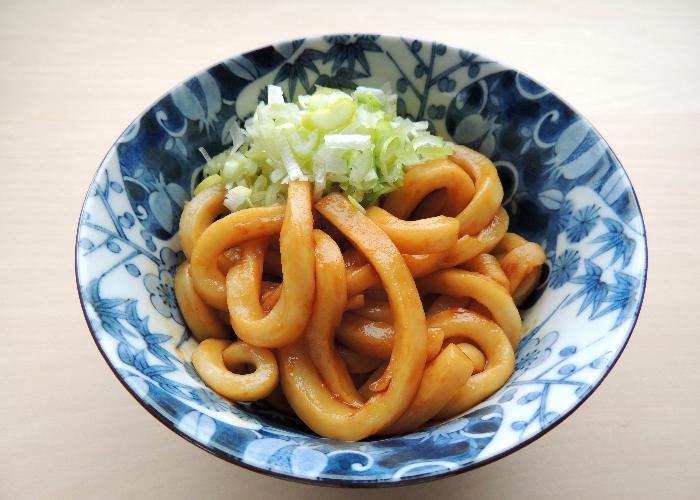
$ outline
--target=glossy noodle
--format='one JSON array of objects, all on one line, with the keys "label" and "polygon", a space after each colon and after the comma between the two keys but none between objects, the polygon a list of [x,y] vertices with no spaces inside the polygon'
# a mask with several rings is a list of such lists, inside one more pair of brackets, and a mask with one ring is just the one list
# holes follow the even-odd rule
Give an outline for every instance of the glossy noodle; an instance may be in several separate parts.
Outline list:
[{"label": "glossy noodle", "polygon": [[402,185],[365,210],[339,192],[315,197],[311,181],[290,180],[285,204],[241,209],[229,214],[225,207],[225,190],[219,185],[204,189],[185,205],[180,224],[180,241],[187,260],[178,268],[175,280],[176,297],[188,327],[199,344],[192,356],[193,366],[206,385],[230,401],[258,401],[284,412],[294,412],[312,431],[329,438],[354,441],[374,436],[412,432],[427,422],[450,418],[465,412],[500,389],[514,371],[515,350],[524,331],[518,306],[538,287],[546,257],[542,247],[508,231],[509,217],[502,207],[503,191],[495,166],[487,157],[458,145],[451,156],[428,160],[407,170]]}]

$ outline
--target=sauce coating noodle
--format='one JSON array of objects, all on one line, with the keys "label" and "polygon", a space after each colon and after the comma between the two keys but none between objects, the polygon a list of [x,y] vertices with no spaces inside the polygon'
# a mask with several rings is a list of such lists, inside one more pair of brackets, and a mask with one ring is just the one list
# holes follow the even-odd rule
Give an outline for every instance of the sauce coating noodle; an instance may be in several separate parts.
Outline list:
[{"label": "sauce coating noodle", "polygon": [[546,257],[542,247],[508,231],[509,217],[501,206],[503,191],[495,166],[487,157],[458,145],[451,156],[414,165],[406,172],[403,186],[387,195],[382,203],[363,212],[342,195],[334,192],[313,202],[310,182],[290,181],[285,205],[245,209],[223,216],[224,189],[219,186],[205,189],[185,205],[180,224],[180,239],[187,261],[176,270],[175,293],[187,325],[199,344],[191,357],[194,368],[209,387],[230,401],[263,401],[282,412],[294,412],[312,430],[325,437],[349,441],[413,431],[432,419],[447,419],[464,412],[500,389],[514,371],[514,353],[523,332],[519,306],[538,285]]}]

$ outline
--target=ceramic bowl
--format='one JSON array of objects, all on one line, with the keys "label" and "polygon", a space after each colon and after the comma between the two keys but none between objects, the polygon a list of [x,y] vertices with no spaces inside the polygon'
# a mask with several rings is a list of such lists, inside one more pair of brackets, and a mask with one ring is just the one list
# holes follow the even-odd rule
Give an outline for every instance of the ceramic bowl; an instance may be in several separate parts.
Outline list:
[{"label": "ceramic bowl", "polygon": [[[104,358],[122,384],[151,414],[184,438],[225,460],[266,474],[308,482],[350,486],[403,484],[442,477],[486,464],[520,448],[547,432],[577,409],[611,370],[629,339],[641,305],[646,276],[646,241],[642,217],[631,183],[615,155],[589,122],[545,87],[521,73],[469,51],[434,42],[373,35],[334,35],[275,44],[220,62],[175,87],[133,121],[106,154],[87,193],[77,232],[76,271],[79,293],[87,323]],[[526,331],[516,354],[515,372],[502,389],[462,416],[402,436],[347,443],[318,437],[296,419],[282,416],[260,404],[231,404],[206,387],[189,364],[196,343],[185,326],[173,293],[173,275],[183,256],[176,237],[181,209],[201,176],[202,158],[197,148],[204,146],[212,156],[227,147],[229,125],[250,116],[268,84],[281,85],[287,96],[311,92],[316,84],[349,89],[357,85],[380,86],[388,82],[399,93],[398,112],[415,120],[428,120],[439,135],[482,152],[493,160],[502,179],[512,230],[544,246],[548,259],[542,283],[522,310]]]}]

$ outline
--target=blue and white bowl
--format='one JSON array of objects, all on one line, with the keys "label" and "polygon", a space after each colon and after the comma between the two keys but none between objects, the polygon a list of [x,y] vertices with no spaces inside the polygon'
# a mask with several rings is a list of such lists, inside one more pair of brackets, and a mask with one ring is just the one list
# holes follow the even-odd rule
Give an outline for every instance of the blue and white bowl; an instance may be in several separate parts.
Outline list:
[{"label": "blue and white bowl", "polygon": [[[565,419],[592,393],[617,361],[630,336],[640,309],[645,284],[647,251],[643,221],[631,183],[611,149],[586,120],[549,90],[517,71],[470,52],[431,42],[373,35],[337,35],[275,44],[223,61],[180,84],[134,120],[107,153],[87,193],[77,232],[76,269],[79,293],[87,323],[102,354],[123,385],[153,415],[184,438],[226,460],[260,472],[301,481],[351,486],[404,484],[438,478],[486,464],[526,445]],[[503,183],[512,230],[544,245],[548,258],[543,282],[523,310],[526,331],[517,353],[515,372],[503,389],[464,415],[403,436],[348,443],[317,437],[298,421],[257,404],[230,404],[205,386],[190,365],[190,356],[196,344],[185,326],[173,293],[173,275],[183,256],[176,237],[181,210],[201,175],[201,145],[213,155],[227,147],[230,123],[249,117],[267,84],[281,84],[287,96],[310,92],[315,84],[348,89],[355,85],[380,86],[388,81],[399,94],[399,112],[414,119],[429,120],[438,134],[481,151],[495,162]]]}]

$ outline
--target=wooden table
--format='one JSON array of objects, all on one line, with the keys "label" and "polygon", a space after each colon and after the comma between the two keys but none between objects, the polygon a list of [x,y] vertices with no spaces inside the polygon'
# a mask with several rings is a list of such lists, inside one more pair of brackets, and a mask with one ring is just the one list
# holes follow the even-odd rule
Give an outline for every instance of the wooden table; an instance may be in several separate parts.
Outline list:
[{"label": "wooden table", "polygon": [[[352,0],[330,8],[328,0],[242,2],[123,1],[106,3],[85,1],[46,2],[5,0],[0,6],[0,311],[3,323],[0,353],[0,498],[286,498],[517,499],[570,498],[700,498],[700,289],[699,225],[700,146],[700,3],[693,1],[481,2]],[[605,383],[586,404],[551,434],[497,463],[450,479],[401,489],[349,491],[300,485],[266,477],[226,463],[192,446],[152,418],[118,383],[95,348],[81,314],[74,283],[74,232],[85,191],[103,154],[133,117],[173,84],[217,60],[277,40],[338,31],[388,32],[442,41],[479,52],[516,67],[544,82],[592,120],[620,157],[636,187],[647,224],[651,267],[642,315],[627,350]]]}]

